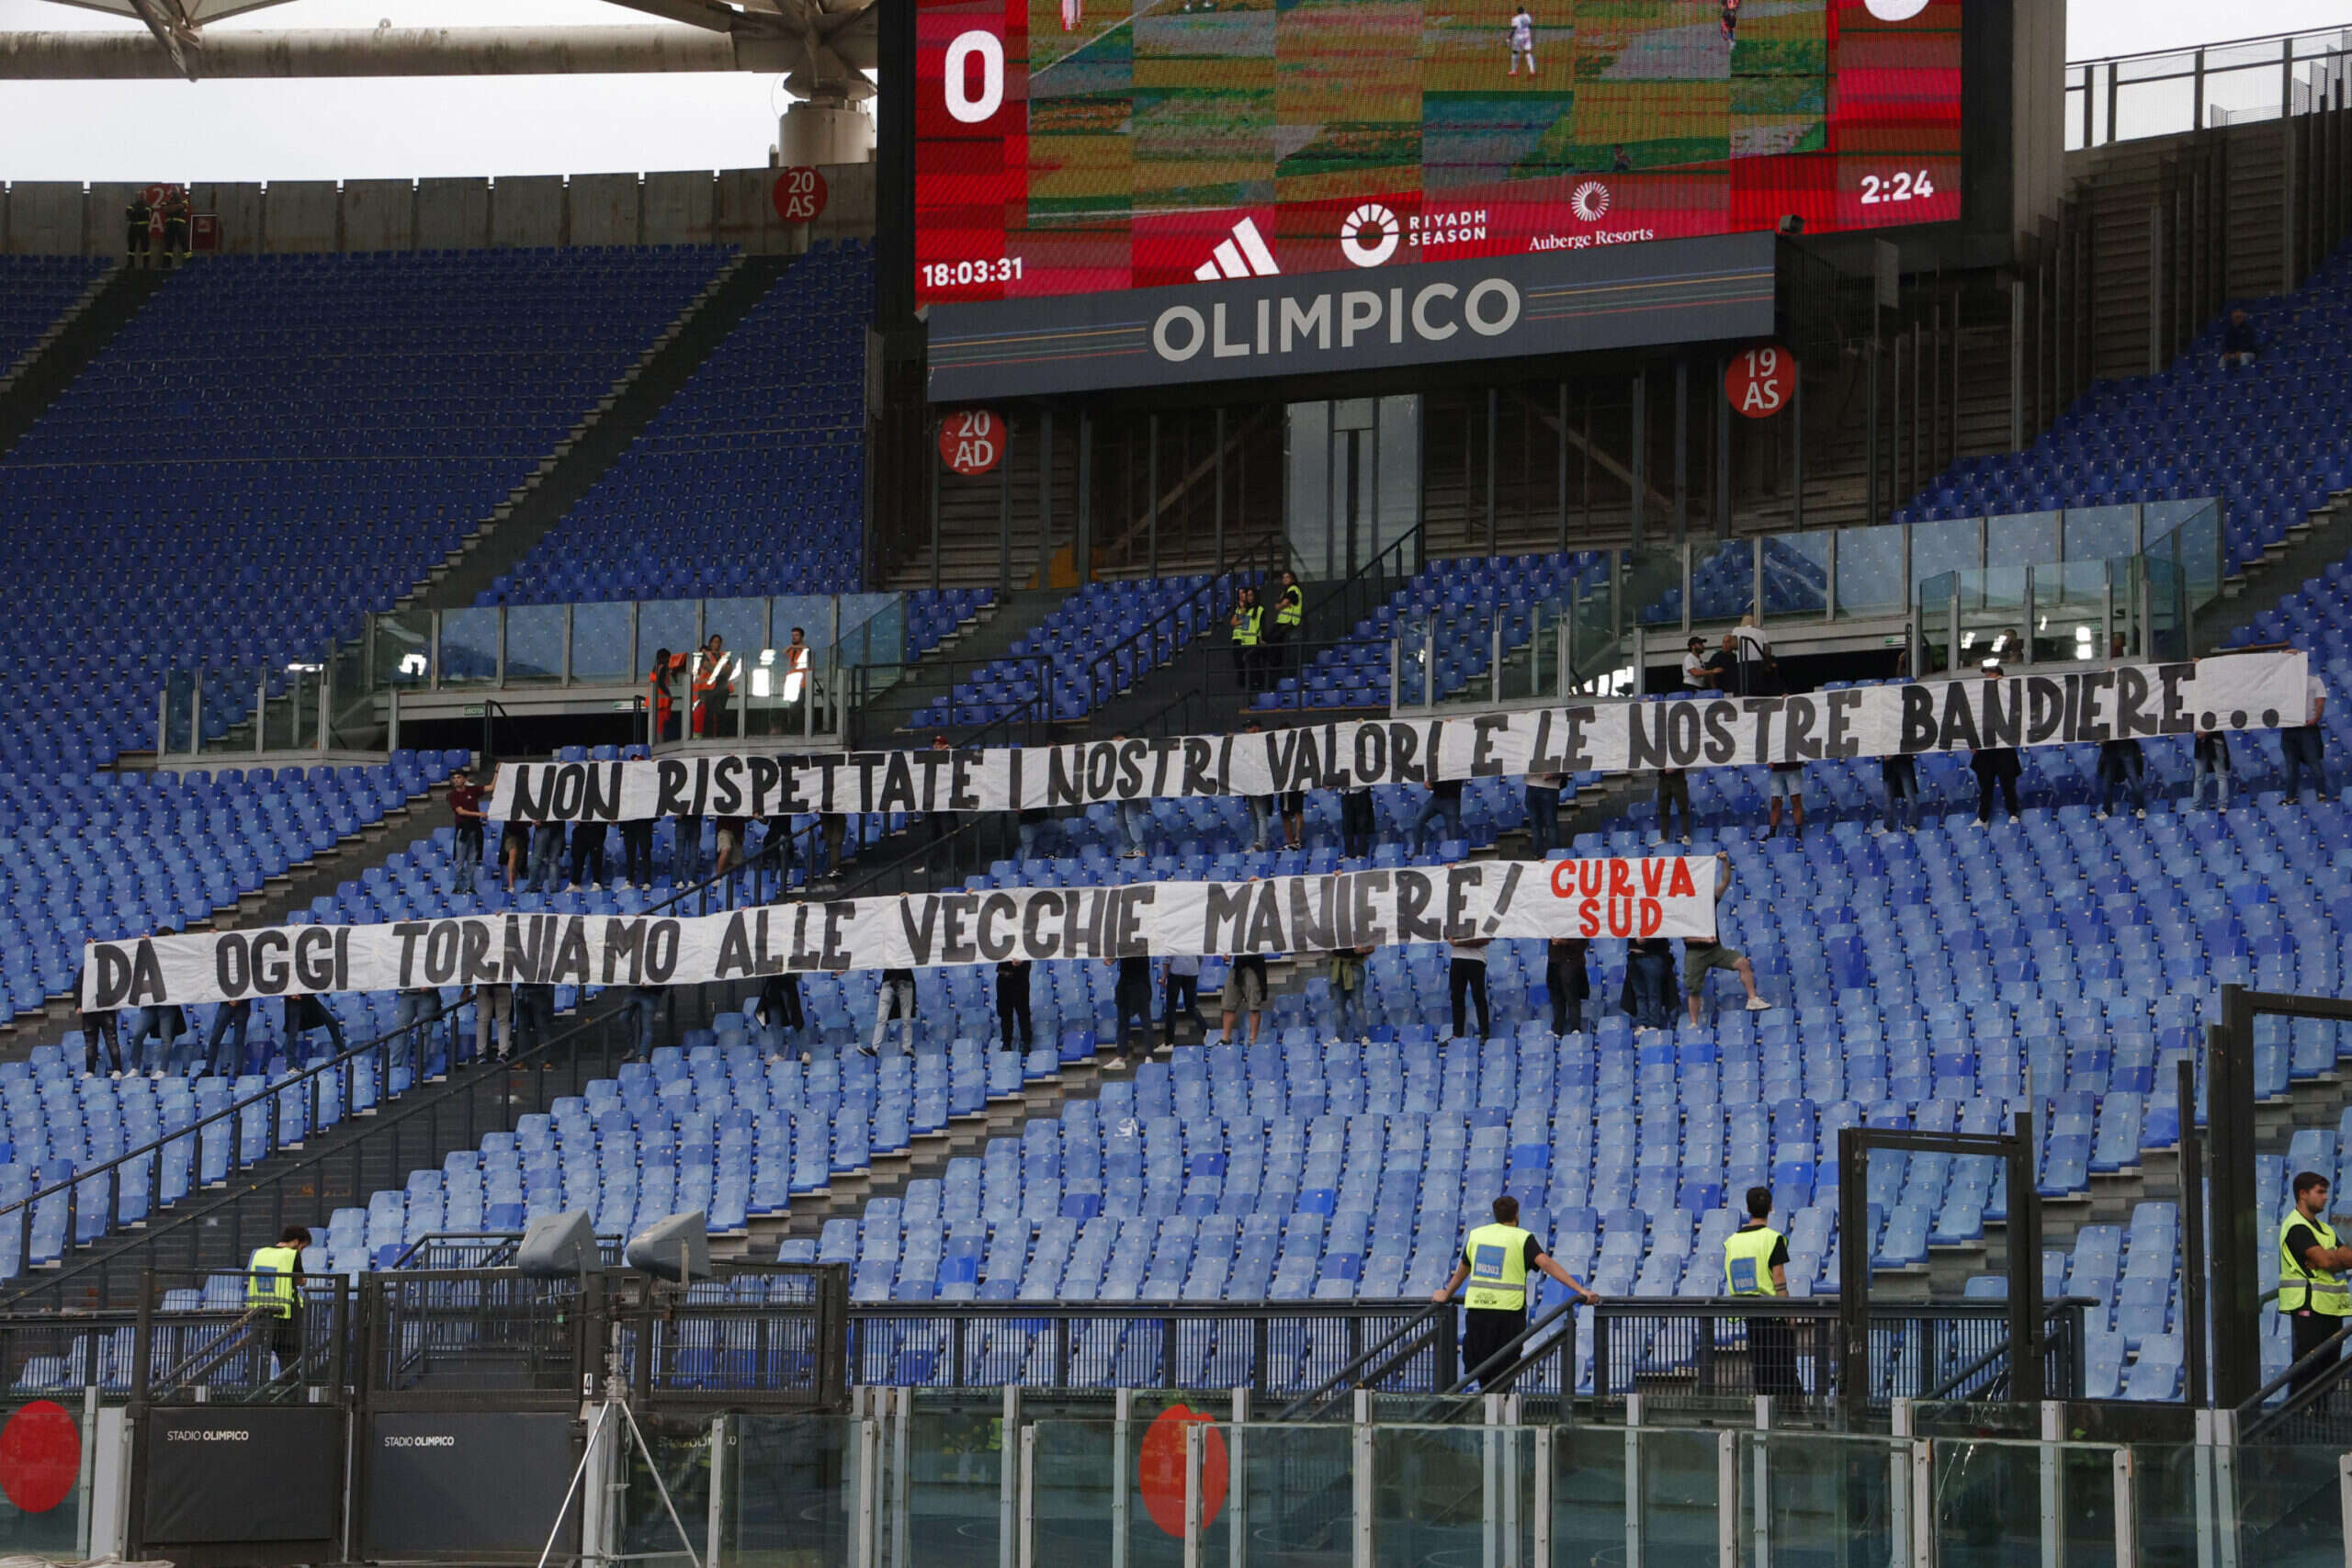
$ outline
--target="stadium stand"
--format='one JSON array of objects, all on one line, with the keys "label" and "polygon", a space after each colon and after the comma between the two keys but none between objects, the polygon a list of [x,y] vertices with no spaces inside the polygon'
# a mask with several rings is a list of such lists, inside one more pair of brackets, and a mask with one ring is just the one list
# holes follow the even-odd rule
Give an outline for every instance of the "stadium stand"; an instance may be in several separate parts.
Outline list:
[{"label": "stadium stand", "polygon": [[[1057,723],[1082,719],[1102,702],[1117,694],[1205,632],[1222,633],[1236,589],[1251,578],[1195,576],[1088,583],[1012,643],[1007,657],[989,663],[916,714],[906,728],[919,729],[952,726],[967,728],[1043,714]],[[1161,637],[1149,641],[1136,640],[1166,622]]]},{"label": "stadium stand", "polygon": [[[0,568],[24,588],[0,615],[0,643],[14,667],[0,701],[10,765],[86,769],[152,740],[155,696],[166,670],[206,668],[207,735],[216,739],[247,714],[253,694],[222,672],[319,651],[419,581],[535,468],[719,267],[720,250],[684,247],[554,253],[529,251],[224,257],[175,274],[0,461],[0,513],[10,517]],[[76,659],[73,700],[62,712],[48,671],[62,650]]]},{"label": "stadium stand", "polygon": [[1900,522],[2215,495],[2226,497],[2228,570],[2240,571],[2335,492],[2352,487],[2352,388],[2338,368],[2352,345],[2352,254],[2340,251],[2291,294],[2242,302],[2268,349],[2250,367],[2224,369],[2219,361],[2224,321],[2215,319],[2165,371],[2149,377],[2098,381],[2023,453],[1959,459],[1894,518]]},{"label": "stadium stand", "polygon": [[511,572],[482,592],[480,602],[527,604],[755,594],[831,594],[861,590],[866,337],[873,296],[872,246],[861,241],[820,244],[788,269],[661,411],[627,453]]},{"label": "stadium stand", "polygon": [[[1728,1200],[1751,1182],[1774,1189],[1799,1292],[1832,1289],[1843,1244],[1867,1244],[1875,1267],[1909,1269],[2003,1221],[2008,1196],[1990,1162],[1874,1157],[1867,1238],[1838,1234],[1837,1132],[1853,1124],[1994,1132],[2015,1103],[2037,1108],[2039,1191],[2062,1210],[2178,1139],[2174,1064],[2195,1058],[2211,987],[2233,979],[2283,990],[2339,991],[2352,957],[2352,829],[2340,808],[2288,803],[2269,783],[2267,739],[2241,742],[2237,790],[2226,811],[2186,811],[2187,744],[2148,747],[2149,815],[2098,818],[2090,750],[2028,752],[2021,822],[1978,832],[1963,759],[1923,759],[1917,832],[1886,832],[1874,766],[1810,765],[1805,836],[1761,840],[1761,773],[1692,773],[1701,848],[1727,850],[1742,890],[1724,908],[1725,940],[1749,954],[1770,1008],[1645,1032],[1616,1009],[1624,955],[1596,945],[1590,1032],[1551,1034],[1539,944],[1498,942],[1489,951],[1495,1038],[1482,1048],[1443,1038],[1443,949],[1384,949],[1367,964],[1370,1044],[1333,1040],[1326,983],[1305,963],[1270,1001],[1259,1046],[1187,1050],[1059,1107],[780,1254],[850,1265],[858,1300],[1179,1300],[1388,1297],[1434,1289],[1492,1190],[1517,1190],[1560,1259],[1607,1294],[1717,1294]],[[531,1215],[585,1206],[606,1235],[695,1205],[732,1232],[1092,1053],[1111,1016],[1111,972],[1084,961],[1037,965],[1038,1049],[1001,1053],[986,969],[927,971],[916,1055],[866,1059],[874,977],[810,976],[808,1038],[789,1040],[737,1013],[334,1216],[323,1231],[324,1267],[370,1268],[433,1232],[516,1229]],[[854,439],[834,451],[831,371],[786,375],[776,363],[807,346],[806,305],[864,309],[863,258],[845,249],[796,268],[633,451],[499,591],[512,603],[735,592],[746,569],[764,592],[855,587]],[[2351,478],[2348,265],[2341,255],[2294,295],[2253,307],[2272,350],[2251,370],[2218,368],[2218,325],[2159,376],[2099,384],[2025,454],[1956,463],[1896,517],[1924,523],[2003,512],[2228,496],[2230,565],[2244,567]],[[1440,616],[1437,696],[1457,694],[1485,665],[1489,615],[1520,647],[1545,607],[1597,580],[1598,556],[1433,562],[1265,705],[1363,706],[1380,701],[1387,638],[1415,616]],[[2177,1208],[2142,1201],[2126,1224],[2081,1224],[2043,1258],[2046,1284],[2093,1300],[2092,1393],[2173,1398],[2182,1368]],[[1147,861],[1124,861],[1109,807],[1057,823],[1057,856],[992,866],[978,886],[1314,872],[1339,866],[1336,799],[1310,798],[1306,850],[1253,852],[1241,802],[1159,803]],[[1086,716],[1093,686],[1035,683],[1038,662],[1077,670],[1204,587],[1182,635],[1220,635],[1228,580],[1090,584],[1001,660],[915,717],[913,728],[983,726],[1046,700],[1057,720]],[[15,1159],[0,1167],[0,1203],[229,1088],[76,1078],[71,1045],[0,1074]],[[447,833],[420,840],[312,908],[316,919],[386,919],[466,909],[643,908],[637,891],[447,894]],[[2343,561],[2256,618],[2239,639],[2312,646],[2334,692],[2352,691],[2352,561]],[[2337,1066],[2339,1032],[2301,1022],[2256,1032],[2257,1092],[2276,1104]],[[2352,1111],[2262,1158],[2272,1227],[2294,1170],[2352,1163]],[[812,552],[765,562],[736,535],[748,497],[782,486],[801,497],[776,520],[809,527]],[[1523,820],[1515,780],[1465,790],[1463,834],[1432,858],[1484,852]],[[1801,547],[1767,545],[1768,610],[1817,608],[1826,585]],[[910,605],[910,643],[926,647],[988,603],[964,591]],[[1655,813],[1642,798],[1568,852],[1628,852],[1655,840]],[[1745,608],[1746,574],[1707,562],[1693,579],[1694,615],[1728,617]],[[1379,865],[1402,863],[1419,792],[1381,792]],[[26,1260],[0,1235],[0,1266],[43,1262],[64,1244],[62,1202]],[[795,400],[790,426],[727,423],[763,394]],[[909,1382],[923,1376],[934,1348],[911,1333],[891,1351]],[[1039,1348],[1012,1325],[995,1348],[1007,1380]],[[2352,733],[2340,705],[2327,718],[2339,763]],[[756,457],[736,436],[797,436]],[[390,998],[369,998],[355,1017],[387,1022]],[[2265,1344],[2266,1369],[2284,1367],[2283,1330]]]},{"label": "stadium stand", "polygon": [[22,357],[31,350],[106,270],[104,262],[85,257],[0,255],[0,378],[5,378]]}]

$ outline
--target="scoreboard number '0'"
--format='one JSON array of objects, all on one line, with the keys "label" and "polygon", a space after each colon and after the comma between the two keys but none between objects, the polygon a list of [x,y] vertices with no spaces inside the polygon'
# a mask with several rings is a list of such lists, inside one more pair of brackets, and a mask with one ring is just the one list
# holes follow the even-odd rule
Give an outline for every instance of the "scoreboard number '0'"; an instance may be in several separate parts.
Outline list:
[{"label": "scoreboard number '0'", "polygon": [[[944,54],[943,85],[945,107],[952,118],[966,124],[983,123],[1001,108],[1004,96],[1005,62],[1001,39],[989,31],[976,29],[961,33],[950,42]],[[971,78],[977,67],[977,93]]]}]

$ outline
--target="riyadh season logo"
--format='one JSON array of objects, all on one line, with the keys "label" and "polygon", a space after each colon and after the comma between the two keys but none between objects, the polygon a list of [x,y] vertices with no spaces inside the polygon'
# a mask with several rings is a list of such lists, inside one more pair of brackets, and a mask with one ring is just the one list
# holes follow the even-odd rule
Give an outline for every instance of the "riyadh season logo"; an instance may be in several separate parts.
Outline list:
[{"label": "riyadh season logo", "polygon": [[1363,269],[1382,265],[1393,255],[1399,243],[1400,228],[1396,215],[1390,208],[1375,202],[1364,202],[1352,210],[1345,219],[1339,240],[1342,254],[1351,264]]},{"label": "riyadh season logo", "polygon": [[1606,214],[1611,202],[1608,187],[1600,182],[1589,180],[1577,186],[1571,194],[1570,204],[1574,215],[1580,222],[1596,222]]}]

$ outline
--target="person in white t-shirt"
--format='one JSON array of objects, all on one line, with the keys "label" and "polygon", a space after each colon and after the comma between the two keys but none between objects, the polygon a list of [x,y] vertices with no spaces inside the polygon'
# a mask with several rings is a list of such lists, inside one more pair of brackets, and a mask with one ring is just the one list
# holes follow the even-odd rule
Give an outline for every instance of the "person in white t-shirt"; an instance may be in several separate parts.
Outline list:
[{"label": "person in white t-shirt", "polygon": [[1703,637],[1693,637],[1688,640],[1686,655],[1682,662],[1682,677],[1684,687],[1694,691],[1713,689],[1717,675],[1704,658],[1705,645]]},{"label": "person in white t-shirt", "polygon": [[2302,771],[2307,768],[2312,776],[2317,802],[2327,803],[2330,799],[2324,766],[2323,720],[2327,695],[2324,684],[2316,674],[2307,676],[2305,721],[2301,727],[2284,729],[2281,733],[2282,756],[2286,768],[2285,796],[2290,802],[2299,802]]}]

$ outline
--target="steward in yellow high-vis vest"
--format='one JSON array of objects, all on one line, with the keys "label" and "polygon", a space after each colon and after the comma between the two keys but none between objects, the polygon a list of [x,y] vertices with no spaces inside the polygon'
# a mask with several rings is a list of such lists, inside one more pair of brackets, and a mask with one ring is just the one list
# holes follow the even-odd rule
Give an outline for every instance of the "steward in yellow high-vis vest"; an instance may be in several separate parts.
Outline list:
[{"label": "steward in yellow high-vis vest", "polygon": [[267,1320],[266,1331],[280,1376],[293,1370],[300,1359],[303,1340],[302,1251],[311,1244],[311,1231],[302,1225],[288,1225],[275,1244],[258,1248],[251,1255],[247,1273],[246,1300],[249,1316]]},{"label": "steward in yellow high-vis vest", "polygon": [[1443,1303],[1467,1280],[1471,1287],[1466,1294],[1461,1371],[1467,1377],[1493,1359],[1489,1373],[1499,1371],[1518,1358],[1518,1349],[1505,1350],[1527,1325],[1527,1280],[1532,1272],[1545,1273],[1589,1304],[1600,1298],[1548,1255],[1532,1233],[1519,1227],[1519,1202],[1513,1196],[1498,1196],[1491,1206],[1495,1223],[1472,1229],[1465,1238],[1464,1253],[1446,1286],[1432,1293],[1432,1300]]},{"label": "steward in yellow high-vis vest", "polygon": [[1258,690],[1259,656],[1263,610],[1256,602],[1254,590],[1246,585],[1237,590],[1235,605],[1229,618],[1230,638],[1237,685],[1243,691]]},{"label": "steward in yellow high-vis vest", "polygon": [[[1768,1224],[1773,1201],[1770,1190],[1758,1185],[1746,1191],[1747,1223],[1724,1240],[1725,1294],[1735,1297],[1783,1297],[1789,1293],[1786,1280],[1789,1249],[1784,1236]],[[1798,1379],[1793,1324],[1784,1319],[1758,1316],[1746,1320],[1754,1393],[1783,1399],[1801,1398],[1803,1386]]]},{"label": "steward in yellow high-vis vest", "polygon": [[[2352,1290],[2346,1289],[2346,1271],[2352,1269],[2352,1249],[2340,1245],[2335,1232],[2324,1217],[2330,1191],[2326,1178],[2306,1170],[2293,1179],[2293,1205],[2283,1219],[2278,1232],[2279,1258],[2278,1310],[2288,1317],[2290,1327],[2292,1361],[2300,1364],[2343,1329],[2352,1310]],[[2327,1373],[2335,1356],[2321,1356],[2293,1375],[2290,1396]]]}]

